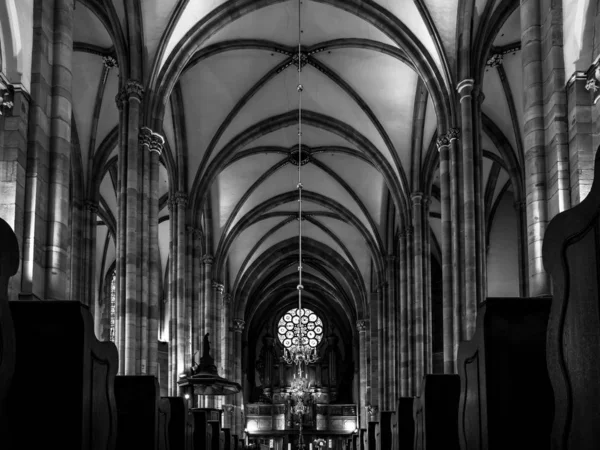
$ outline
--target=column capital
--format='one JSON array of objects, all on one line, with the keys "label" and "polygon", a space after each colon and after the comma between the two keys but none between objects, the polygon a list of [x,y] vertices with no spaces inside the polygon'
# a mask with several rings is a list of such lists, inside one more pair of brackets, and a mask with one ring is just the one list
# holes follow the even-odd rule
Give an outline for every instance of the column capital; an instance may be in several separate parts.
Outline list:
[{"label": "column capital", "polygon": [[242,319],[235,318],[232,320],[233,330],[234,332],[241,333],[244,329],[245,325],[245,321]]},{"label": "column capital", "polygon": [[492,53],[486,62],[486,66],[493,67],[491,68],[497,67],[503,64],[503,54],[501,53]]},{"label": "column capital", "polygon": [[223,410],[228,413],[230,413],[230,414],[234,412],[234,405],[228,404],[224,404],[223,406]]},{"label": "column capital", "polygon": [[182,207],[186,207],[188,202],[188,197],[187,193],[182,191],[179,191],[175,193],[174,198],[175,201],[178,206]]},{"label": "column capital", "polygon": [[119,109],[121,109],[124,105],[125,101],[129,101],[135,99],[139,102],[141,102],[143,97],[144,91],[142,84],[137,80],[130,79],[126,82],[124,86],[116,95],[115,100]]},{"label": "column capital", "polygon": [[202,236],[202,230],[198,228],[189,226],[187,227],[186,228],[187,233],[193,237],[191,238],[201,238]]},{"label": "column capital", "polygon": [[202,258],[202,260],[201,260],[204,265],[212,265],[214,261],[214,257],[213,256],[209,254],[205,254]]},{"label": "column capital", "polygon": [[14,86],[0,78],[0,116],[4,115],[4,113],[13,108],[14,104]]},{"label": "column capital", "polygon": [[379,410],[378,406],[374,405],[366,405],[365,407],[368,415],[371,416],[375,416],[378,414]]},{"label": "column capital", "polygon": [[413,232],[413,228],[412,226],[408,226],[404,228],[405,229],[401,232],[401,236],[404,237],[408,238],[412,238]]},{"label": "column capital", "polygon": [[441,134],[436,140],[436,145],[439,153],[444,147],[449,147],[450,145],[450,141],[447,134]]},{"label": "column capital", "polygon": [[224,285],[215,280],[213,280],[212,285],[213,288],[216,289],[219,294],[223,294],[224,290]]},{"label": "column capital", "polygon": [[456,88],[459,94],[461,103],[463,99],[470,98],[472,90],[473,90],[474,86],[474,80],[472,79],[466,79],[464,80],[463,80],[459,83],[458,84]]},{"label": "column capital", "polygon": [[386,255],[385,259],[387,263],[392,263],[396,262],[397,258],[395,255]]},{"label": "column capital", "polygon": [[460,136],[460,129],[458,128],[452,128],[448,131],[447,135],[450,142],[455,141],[453,140],[458,140]]},{"label": "column capital", "polygon": [[96,201],[88,199],[84,201],[84,208],[94,214],[96,214],[98,211],[98,204]]},{"label": "column capital", "polygon": [[222,298],[223,296],[223,303],[226,304],[230,304],[232,299],[232,294],[230,293],[223,293]]},{"label": "column capital", "polygon": [[587,69],[587,80],[585,85],[585,89],[592,93],[594,105],[600,96],[600,57]]},{"label": "column capital", "polygon": [[110,54],[108,55],[104,55],[102,58],[104,66],[109,70],[113,68],[118,68],[118,62],[114,55]]},{"label": "column capital", "polygon": [[140,128],[138,135],[138,143],[140,147],[141,148],[145,146],[145,147],[149,147],[150,143],[150,138],[152,134],[152,130],[149,128],[144,126]]},{"label": "column capital", "polygon": [[411,198],[413,205],[421,205],[424,201],[426,196],[421,192],[415,192],[411,193]]},{"label": "column capital", "polygon": [[367,328],[368,321],[365,319],[361,319],[356,322],[356,326],[358,331],[361,332],[365,332]]},{"label": "column capital", "polygon": [[524,201],[515,201],[513,204],[515,210],[518,211],[524,211],[526,208],[526,202]]},{"label": "column capital", "polygon": [[149,151],[151,152],[155,152],[160,156],[164,147],[165,139],[163,136],[155,132],[152,132],[150,139]]},{"label": "column capital", "polygon": [[389,286],[389,284],[386,279],[378,284],[376,288],[376,292],[379,293],[385,291]]}]

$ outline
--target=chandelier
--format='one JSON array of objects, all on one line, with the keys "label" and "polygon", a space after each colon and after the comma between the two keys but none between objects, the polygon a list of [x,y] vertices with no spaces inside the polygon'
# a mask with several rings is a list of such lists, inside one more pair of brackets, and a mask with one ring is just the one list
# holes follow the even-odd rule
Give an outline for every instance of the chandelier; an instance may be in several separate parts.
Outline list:
[{"label": "chandelier", "polygon": [[[302,292],[304,288],[302,284],[302,216],[302,191],[303,187],[301,182],[302,152],[302,97],[303,87],[301,83],[302,61],[302,57],[301,36],[302,32],[301,23],[301,0],[298,0],[298,83],[297,87],[298,97],[298,179],[297,187],[298,193],[298,206],[299,260],[298,268],[299,278],[299,284],[297,285],[298,295],[298,307],[296,313],[302,319],[306,311],[302,309]],[[294,330],[293,344],[284,350],[283,360],[288,364],[294,363],[299,366],[299,374],[301,374],[301,364],[315,363],[318,359],[316,349],[309,345],[308,332],[306,325],[299,321]]]}]

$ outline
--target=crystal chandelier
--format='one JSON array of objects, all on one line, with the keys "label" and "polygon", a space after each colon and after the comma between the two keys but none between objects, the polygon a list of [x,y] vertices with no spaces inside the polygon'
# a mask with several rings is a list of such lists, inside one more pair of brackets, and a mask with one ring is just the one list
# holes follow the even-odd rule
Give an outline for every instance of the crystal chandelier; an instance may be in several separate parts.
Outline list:
[{"label": "crystal chandelier", "polygon": [[[299,256],[299,263],[298,267],[299,277],[299,284],[297,285],[298,295],[298,302],[297,315],[301,318],[306,314],[302,307],[302,292],[303,290],[302,279],[302,191],[303,187],[301,181],[302,151],[302,97],[303,87],[301,83],[302,59],[301,36],[302,31],[301,26],[301,0],[298,0],[298,83],[297,87],[298,97],[298,178],[297,188],[298,192]],[[301,375],[301,364],[307,364],[316,362],[318,358],[316,350],[309,345],[309,340],[307,336],[307,326],[300,321],[295,327],[293,345],[285,349],[283,357],[285,362],[289,365],[293,363],[299,366],[299,372]]]}]

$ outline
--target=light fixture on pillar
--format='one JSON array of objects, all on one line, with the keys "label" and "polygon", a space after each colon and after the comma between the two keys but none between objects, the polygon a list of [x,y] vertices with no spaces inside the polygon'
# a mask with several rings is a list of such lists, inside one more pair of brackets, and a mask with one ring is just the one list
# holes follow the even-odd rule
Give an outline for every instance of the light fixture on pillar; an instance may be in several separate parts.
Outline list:
[{"label": "light fixture on pillar", "polygon": [[316,349],[309,345],[308,332],[305,321],[302,320],[306,312],[302,307],[302,293],[304,288],[302,284],[302,220],[302,195],[301,168],[303,164],[302,151],[302,97],[303,87],[301,83],[301,75],[303,63],[306,58],[302,55],[301,38],[302,31],[301,24],[301,5],[302,1],[298,0],[298,54],[296,62],[298,67],[298,84],[297,86],[298,98],[298,181],[297,185],[298,195],[299,265],[298,264],[299,282],[297,286],[298,294],[298,306],[296,312],[299,319],[294,328],[294,333],[293,342],[291,346],[285,349],[283,357],[286,363],[291,364],[293,363],[297,365],[313,363],[318,360]]}]

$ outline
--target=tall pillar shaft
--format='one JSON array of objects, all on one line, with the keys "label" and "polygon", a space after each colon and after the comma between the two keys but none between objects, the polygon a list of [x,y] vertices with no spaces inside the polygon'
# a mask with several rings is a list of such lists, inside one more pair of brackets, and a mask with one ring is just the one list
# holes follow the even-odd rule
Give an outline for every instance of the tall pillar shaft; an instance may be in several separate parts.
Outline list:
[{"label": "tall pillar shaft", "polygon": [[590,191],[594,173],[593,160],[594,149],[593,140],[592,105],[593,98],[588,90],[599,88],[595,76],[591,79],[592,83],[588,85],[588,79],[585,73],[576,73],[567,84],[567,93],[569,148],[569,155],[571,203],[574,207],[585,198]]},{"label": "tall pillar shaft", "polygon": [[140,308],[138,293],[138,266],[139,262],[138,229],[139,210],[138,205],[140,166],[139,153],[138,149],[140,110],[143,90],[140,83],[130,79],[126,86],[126,94],[128,98],[127,131],[127,143],[126,160],[122,162],[127,164],[124,183],[125,191],[125,307],[125,341],[124,364],[124,375],[136,375],[138,371],[138,348],[139,344],[138,339],[139,334],[138,327],[138,312]]},{"label": "tall pillar shaft", "polygon": [[397,406],[398,388],[399,384],[398,380],[399,358],[398,333],[397,325],[398,307],[396,286],[397,276],[397,258],[389,255],[386,259],[386,277],[388,281],[388,285],[386,303],[386,330],[387,332],[385,340],[387,344],[386,359],[387,363],[386,368],[386,382],[389,389],[387,397],[390,410],[394,410]]},{"label": "tall pillar shaft", "polygon": [[149,236],[148,244],[149,254],[149,275],[148,279],[149,283],[148,302],[148,351],[147,374],[158,376],[158,345],[160,300],[159,295],[160,266],[158,218],[159,214],[159,158],[163,148],[164,142],[164,138],[156,133],[152,133],[150,141],[149,150],[150,161],[149,162],[150,181],[149,192]]},{"label": "tall pillar shaft", "polygon": [[524,131],[525,171],[527,206],[528,249],[529,269],[529,296],[537,296],[550,294],[550,279],[544,268],[542,258],[542,242],[548,220],[548,214],[546,202],[546,166],[544,130],[544,108],[542,66],[542,47],[540,13],[541,4],[540,0],[522,0],[520,9],[521,27],[521,48],[523,75],[523,96],[524,100],[523,109]]},{"label": "tall pillar shaft", "polygon": [[[29,95],[22,89],[4,84],[0,78],[0,97],[10,99],[10,103],[4,101],[0,108],[0,193],[0,217],[10,225],[17,237],[19,248],[23,250],[24,224],[24,209],[26,177],[27,147],[27,133],[30,99]],[[17,300],[20,288],[22,265],[20,263],[18,271],[9,281],[8,294],[9,300]],[[5,97],[8,93],[13,95]]]},{"label": "tall pillar shaft", "polygon": [[408,322],[408,293],[407,268],[410,263],[407,257],[407,238],[404,230],[400,233],[399,242],[399,254],[400,300],[398,320],[399,340],[400,369],[399,372],[400,396],[404,397],[409,396],[409,353],[408,349],[409,345]]},{"label": "tall pillar shaft", "polygon": [[452,129],[448,134],[449,143],[450,167],[450,197],[452,230],[451,234],[452,246],[452,281],[453,285],[452,290],[453,306],[453,359],[456,372],[456,365],[458,345],[461,340],[465,339],[466,333],[464,316],[465,312],[465,303],[463,295],[464,288],[463,283],[464,278],[461,270],[463,250],[461,246],[461,227],[459,180],[459,158],[458,141],[459,129]]},{"label": "tall pillar shaft", "polygon": [[449,155],[450,147],[450,142],[448,136],[443,135],[438,138],[437,144],[440,155],[440,192],[442,237],[441,241],[442,261],[442,292],[443,298],[442,302],[443,312],[443,351],[444,373],[449,374],[454,373],[455,369],[454,346],[454,333],[453,294],[452,233],[451,194],[450,173],[450,159]]},{"label": "tall pillar shaft", "polygon": [[368,402],[367,395],[367,373],[368,369],[367,360],[367,344],[366,340],[367,326],[367,320],[358,320],[356,326],[357,326],[359,345],[359,365],[360,381],[358,406],[360,413],[360,428],[366,429],[368,424],[366,414],[366,407]]},{"label": "tall pillar shaft", "polygon": [[177,261],[176,259],[177,271],[176,281],[177,285],[176,310],[176,328],[175,330],[177,338],[176,345],[176,363],[177,375],[185,371],[186,367],[186,346],[187,342],[186,329],[186,314],[185,281],[186,249],[186,230],[185,221],[187,202],[187,195],[183,192],[176,192],[175,199],[177,206]]},{"label": "tall pillar shaft", "polygon": [[48,230],[45,260],[46,264],[46,290],[45,295],[46,299],[67,300],[66,295],[68,263],[69,221],[70,212],[69,197],[71,143],[73,32],[73,20],[74,4],[73,0],[54,0],[54,10],[52,63],[52,103],[50,123],[51,127],[48,190]]},{"label": "tall pillar shaft", "polygon": [[461,82],[457,87],[460,97],[462,158],[463,192],[462,202],[464,226],[464,235],[462,241],[464,252],[464,288],[466,331],[465,339],[470,339],[474,331],[477,304],[479,303],[478,288],[477,246],[478,236],[475,198],[476,194],[475,181],[475,149],[474,145],[472,100],[473,80],[469,79]]},{"label": "tall pillar shaft", "polygon": [[414,234],[413,227],[411,226],[406,228],[406,255],[407,265],[406,267],[407,279],[406,283],[407,287],[407,304],[405,318],[405,323],[407,346],[407,375],[409,396],[417,395],[416,372],[416,361],[414,333],[414,301],[415,297],[414,266]]},{"label": "tall pillar shaft", "polygon": [[423,233],[423,193],[413,193],[411,196],[412,203],[413,237],[413,257],[414,279],[414,296],[412,300],[412,337],[414,344],[414,375],[416,392],[420,392],[420,386],[424,375],[425,365],[425,356],[424,315],[424,274]]}]

